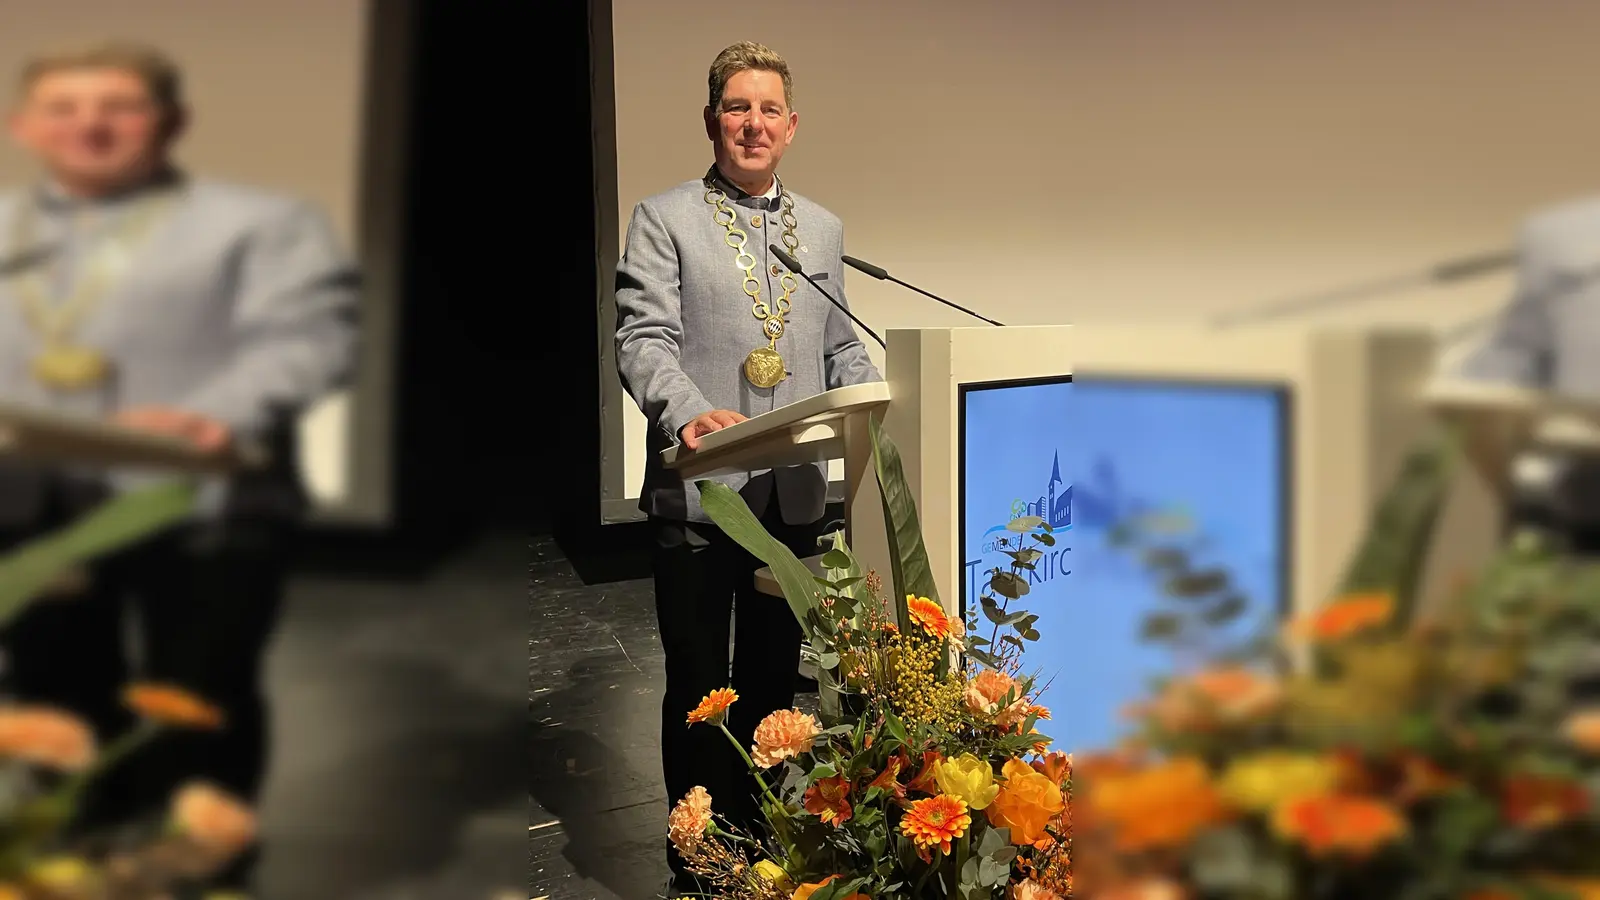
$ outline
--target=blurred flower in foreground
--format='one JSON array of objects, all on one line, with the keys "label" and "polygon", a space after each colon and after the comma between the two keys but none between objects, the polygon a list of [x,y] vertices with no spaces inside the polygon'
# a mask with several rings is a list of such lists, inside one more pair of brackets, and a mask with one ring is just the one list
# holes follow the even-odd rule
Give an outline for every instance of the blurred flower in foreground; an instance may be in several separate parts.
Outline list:
[{"label": "blurred flower in foreground", "polygon": [[76,717],[58,710],[38,707],[0,708],[0,756],[63,771],[81,771],[93,763],[96,750],[94,736],[88,726]]},{"label": "blurred flower in foreground", "polygon": [[201,782],[184,786],[175,796],[172,805],[172,820],[181,833],[209,851],[230,856],[240,853],[254,843],[257,831],[257,820],[253,811],[241,801],[213,786]]},{"label": "blurred flower in foreground", "polygon": [[225,719],[221,710],[188,691],[177,686],[149,683],[135,683],[124,690],[124,700],[129,709],[145,719],[163,725],[180,728],[202,730],[216,730],[223,726]]}]

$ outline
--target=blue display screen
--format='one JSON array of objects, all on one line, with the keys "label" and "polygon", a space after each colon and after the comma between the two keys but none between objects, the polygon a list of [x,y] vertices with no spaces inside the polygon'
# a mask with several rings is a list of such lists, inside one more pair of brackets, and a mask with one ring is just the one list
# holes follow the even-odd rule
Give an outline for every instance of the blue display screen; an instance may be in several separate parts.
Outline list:
[{"label": "blue display screen", "polygon": [[[1000,541],[1013,517],[1039,515],[1051,524],[1057,541],[1025,576],[1031,589],[1016,605],[1038,615],[1039,641],[1029,643],[1023,669],[1050,683],[1040,698],[1054,718],[1039,728],[1055,739],[1054,748],[1077,752],[1109,747],[1129,731],[1123,709],[1147,695],[1151,681],[1186,663],[1168,647],[1141,639],[1142,624],[1152,612],[1172,609],[1173,602],[1136,550],[1110,541],[1112,527],[1131,520],[1185,522],[1185,544],[1196,566],[1226,569],[1249,606],[1225,629],[1236,636],[1274,625],[1287,607],[1289,548],[1289,395],[1279,386],[1069,377],[1052,381],[966,384],[961,392],[960,507],[963,563],[959,590],[964,611],[985,591],[988,569],[1012,563]],[[981,614],[978,635],[989,637],[992,626]]]}]

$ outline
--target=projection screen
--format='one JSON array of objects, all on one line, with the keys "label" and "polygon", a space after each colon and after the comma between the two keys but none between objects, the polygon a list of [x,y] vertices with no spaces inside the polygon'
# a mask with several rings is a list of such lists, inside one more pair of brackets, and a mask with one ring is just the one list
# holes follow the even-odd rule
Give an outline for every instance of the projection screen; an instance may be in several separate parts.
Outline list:
[{"label": "projection screen", "polygon": [[[390,520],[390,404],[399,213],[404,78],[397,76],[407,62],[407,1],[368,4],[367,0],[233,0],[224,4],[199,0],[65,0],[36,4],[8,0],[0,36],[0,65],[13,67],[43,48],[114,38],[144,40],[163,48],[183,66],[195,122],[180,148],[180,162],[197,173],[293,193],[321,205],[363,264],[366,287],[363,303],[363,359],[354,384],[309,412],[301,424],[301,462],[322,519],[378,527]],[[31,162],[8,143],[0,151],[0,186],[16,186],[35,176]],[[0,71],[9,91],[14,71]],[[384,17],[369,21],[369,13],[379,8]]]},{"label": "projection screen", "polygon": [[[704,172],[711,154],[701,123],[708,65],[721,48],[740,39],[760,40],[788,57],[800,127],[781,169],[787,185],[838,213],[846,225],[846,252],[1007,324],[1157,321],[1171,325],[1297,293],[1339,287],[1510,244],[1519,218],[1541,205],[1583,194],[1600,182],[1600,116],[1590,115],[1600,59],[1587,44],[1600,25],[1600,4],[1547,0],[1403,4],[1365,0],[1333,4],[1284,4],[1267,0],[1139,0],[1111,3],[814,0],[805,4],[730,8],[717,0],[613,0],[594,25],[612,40],[608,73],[614,81],[614,118],[597,123],[602,158],[614,150],[615,184],[601,183],[602,257],[603,511],[613,521],[635,517],[644,461],[645,423],[613,375],[610,279],[634,203]],[[1326,310],[1319,318],[1449,327],[1495,309],[1510,291],[1503,275],[1441,289],[1400,291],[1372,304]],[[854,309],[873,329],[977,323],[898,287],[852,274],[845,284]]]}]

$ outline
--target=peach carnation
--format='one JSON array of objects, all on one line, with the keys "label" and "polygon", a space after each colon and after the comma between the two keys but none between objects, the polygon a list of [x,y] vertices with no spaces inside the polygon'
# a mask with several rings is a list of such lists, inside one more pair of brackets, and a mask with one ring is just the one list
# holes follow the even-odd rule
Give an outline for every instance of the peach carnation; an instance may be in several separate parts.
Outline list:
[{"label": "peach carnation", "polygon": [[969,682],[964,694],[965,703],[970,711],[978,716],[989,717],[1001,728],[1008,728],[1024,720],[1029,706],[1016,681],[1003,673],[990,669],[984,669]]},{"label": "peach carnation", "polygon": [[14,707],[0,710],[0,756],[51,768],[60,771],[81,771],[92,763],[96,750],[94,735],[85,723],[65,712],[41,707]]},{"label": "peach carnation", "polygon": [[705,834],[712,824],[711,797],[704,787],[696,786],[678,802],[669,815],[668,834],[670,840],[683,857],[692,857],[699,849]]},{"label": "peach carnation", "polygon": [[1027,879],[1014,885],[1010,894],[1011,900],[1062,900],[1058,894],[1039,884],[1031,879]]},{"label": "peach carnation", "polygon": [[253,811],[242,802],[214,787],[203,783],[195,783],[186,786],[174,797],[172,808],[172,819],[180,831],[197,844],[211,851],[231,856],[242,852],[255,842],[257,831],[257,818]]},{"label": "peach carnation", "polygon": [[797,709],[775,711],[762,720],[755,730],[751,758],[758,768],[771,768],[787,758],[796,757],[810,750],[816,737],[821,731],[820,725],[814,717]]}]

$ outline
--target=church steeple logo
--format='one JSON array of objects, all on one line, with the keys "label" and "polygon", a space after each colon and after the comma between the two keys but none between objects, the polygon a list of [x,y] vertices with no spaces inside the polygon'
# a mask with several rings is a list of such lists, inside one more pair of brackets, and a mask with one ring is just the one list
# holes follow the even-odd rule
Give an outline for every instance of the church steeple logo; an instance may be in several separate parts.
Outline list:
[{"label": "church steeple logo", "polygon": [[1024,514],[1039,517],[1054,530],[1062,530],[1072,528],[1072,506],[1073,486],[1065,483],[1060,473],[1059,450],[1053,456],[1050,475],[1044,487],[1044,491],[1037,499],[1026,503]]}]

